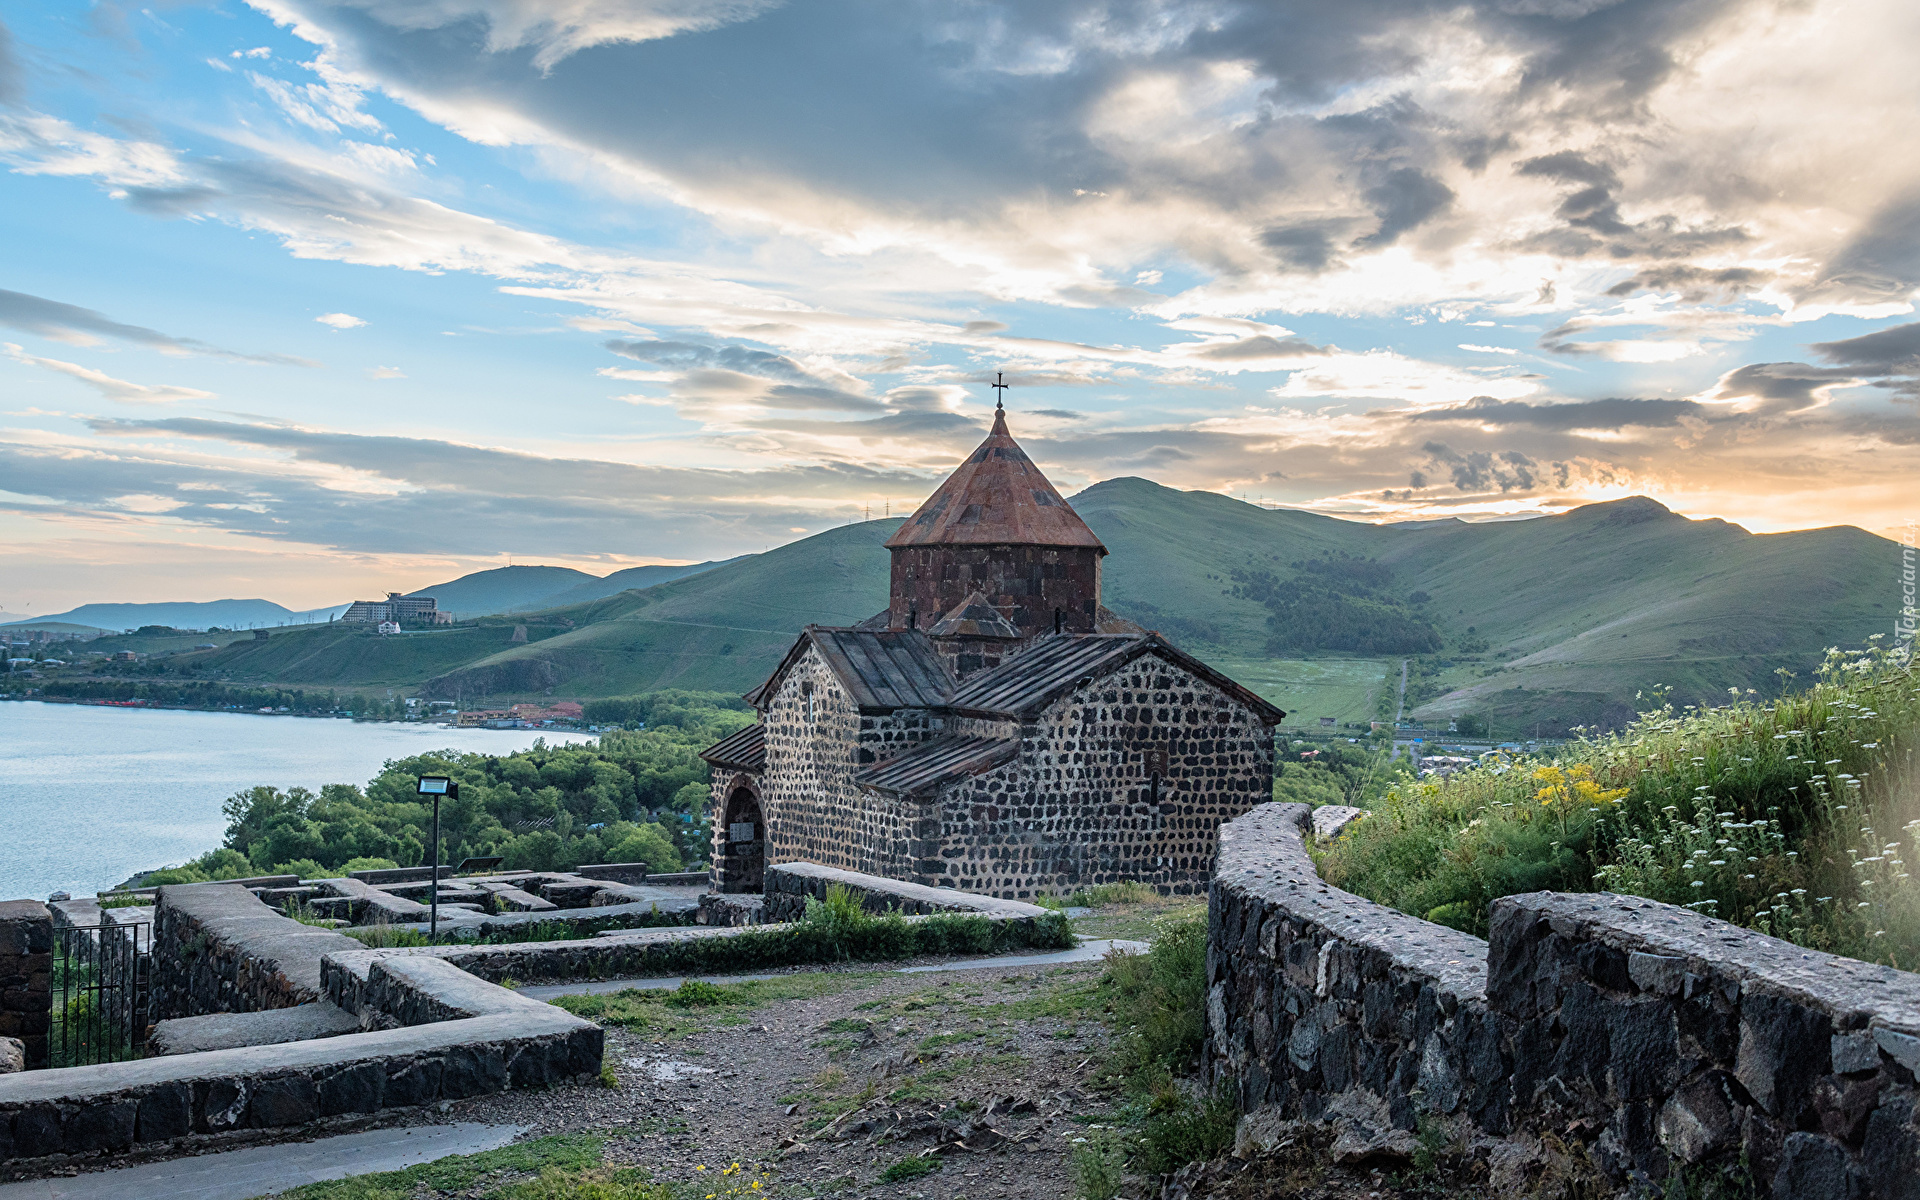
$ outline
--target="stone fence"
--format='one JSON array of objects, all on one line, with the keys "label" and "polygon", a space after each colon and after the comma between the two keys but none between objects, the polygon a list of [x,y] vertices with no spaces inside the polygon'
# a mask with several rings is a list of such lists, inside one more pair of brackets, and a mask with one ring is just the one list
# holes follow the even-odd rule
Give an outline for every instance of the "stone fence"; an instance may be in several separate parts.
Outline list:
[{"label": "stone fence", "polygon": [[310,1003],[322,997],[320,961],[326,953],[361,950],[363,944],[327,929],[301,924],[278,914],[240,885],[190,884],[163,886],[154,921],[151,976],[153,1016],[158,1020],[216,1013],[246,1013]]},{"label": "stone fence", "polygon": [[763,920],[779,923],[803,918],[808,898],[824,901],[832,885],[844,886],[862,901],[863,907],[872,912],[894,911],[912,915],[956,913],[1029,918],[1043,916],[1049,911],[1031,904],[942,888],[926,886],[805,862],[789,862],[765,867]]},{"label": "stone fence", "polygon": [[[381,1111],[591,1078],[600,1071],[604,1033],[592,1024],[432,960],[368,964],[370,985],[339,1011],[321,997],[320,974],[328,959],[367,952],[360,943],[280,917],[239,886],[207,884],[163,887],[156,916],[155,974],[174,1008],[222,1004],[226,1015],[161,1021],[155,1042],[181,1051],[133,1061],[0,1075],[0,1177],[44,1173],[76,1158],[108,1153],[137,1158],[272,1136],[301,1135],[360,1124]],[[184,969],[168,965],[177,955],[191,955]]]},{"label": "stone fence", "polygon": [[1499,1139],[1509,1187],[1520,1187],[1545,1134],[1578,1151],[1615,1189],[1658,1188],[1677,1170],[1700,1172],[1740,1164],[1774,1197],[1920,1198],[1920,1132],[1915,1129],[1915,1071],[1920,1068],[1920,976],[1808,950],[1681,909],[1633,897],[1542,893],[1502,898],[1492,905],[1490,942],[1430,924],[1335,889],[1319,879],[1303,843],[1312,818],[1306,806],[1270,803],[1223,827],[1209,907],[1208,1063],[1215,1081],[1235,1089],[1252,1125],[1268,1119],[1340,1119],[1352,1156],[1407,1153],[1423,1116],[1468,1137]]},{"label": "stone fence", "polygon": [[47,906],[30,900],[0,902],[0,1038],[12,1038],[22,1043],[24,1067],[31,1069],[45,1067],[49,1059],[53,917]]}]

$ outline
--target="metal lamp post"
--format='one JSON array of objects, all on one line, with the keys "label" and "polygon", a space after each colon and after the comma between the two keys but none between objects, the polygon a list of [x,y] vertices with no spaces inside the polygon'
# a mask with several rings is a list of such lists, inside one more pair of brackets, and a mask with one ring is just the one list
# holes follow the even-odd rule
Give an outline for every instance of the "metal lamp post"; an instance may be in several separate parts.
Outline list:
[{"label": "metal lamp post", "polygon": [[442,798],[457,798],[458,792],[457,783],[444,776],[420,776],[417,781],[417,794],[423,797],[431,797],[433,804],[430,853],[431,857],[430,928],[429,944],[437,944],[437,916],[439,855],[440,839],[439,831],[440,803]]}]

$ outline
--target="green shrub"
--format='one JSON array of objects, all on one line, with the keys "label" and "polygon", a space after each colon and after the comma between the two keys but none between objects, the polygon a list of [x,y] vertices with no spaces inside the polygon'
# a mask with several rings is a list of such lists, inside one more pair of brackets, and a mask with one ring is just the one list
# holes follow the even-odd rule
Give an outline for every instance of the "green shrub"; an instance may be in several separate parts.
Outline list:
[{"label": "green shrub", "polygon": [[879,1178],[882,1183],[902,1183],[921,1178],[940,1169],[942,1164],[939,1158],[930,1154],[908,1156],[888,1166],[881,1174]]},{"label": "green shrub", "polygon": [[1198,1098],[1173,1087],[1164,1087],[1154,1094],[1141,1127],[1141,1141],[1133,1162],[1137,1170],[1156,1175],[1169,1173],[1188,1163],[1217,1157],[1232,1147],[1239,1117],[1238,1106],[1230,1095],[1223,1093]]},{"label": "green shrub", "polygon": [[1850,655],[1832,651],[1816,686],[1766,704],[1736,693],[1725,708],[1675,710],[1664,702],[1619,734],[1583,738],[1558,749],[1550,760],[1497,760],[1441,781],[1396,788],[1321,858],[1322,875],[1333,884],[1416,915],[1481,934],[1488,903],[1498,896],[1538,890],[1608,890],[1678,904],[1804,945],[1909,969],[1920,966],[1920,892],[1907,869],[1908,855],[1920,854],[1920,792],[1916,792],[1912,753],[1920,737],[1920,694],[1909,664],[1877,649]]},{"label": "green shrub", "polygon": [[329,870],[311,858],[291,861],[274,865],[268,873],[280,875],[293,875],[303,880],[337,878],[345,875],[345,867],[335,871]]},{"label": "green shrub", "polygon": [[1168,1076],[1190,1072],[1196,1064],[1205,1042],[1205,1004],[1206,920],[1204,915],[1180,918],[1165,918],[1156,922],[1150,950],[1142,955],[1118,953],[1109,956],[1108,975],[1114,989],[1116,1018],[1127,1032],[1116,1040],[1116,1060],[1137,1088],[1151,1088]]},{"label": "green shrub", "polygon": [[[335,876],[344,876],[356,871],[389,870],[397,869],[400,865],[390,858],[367,856],[362,856],[349,859],[338,868]],[[311,878],[309,875],[302,878]]]},{"label": "green shrub", "polygon": [[666,831],[656,823],[642,826],[628,834],[608,850],[606,857],[612,862],[645,862],[651,872],[668,873],[680,871],[684,863]]}]

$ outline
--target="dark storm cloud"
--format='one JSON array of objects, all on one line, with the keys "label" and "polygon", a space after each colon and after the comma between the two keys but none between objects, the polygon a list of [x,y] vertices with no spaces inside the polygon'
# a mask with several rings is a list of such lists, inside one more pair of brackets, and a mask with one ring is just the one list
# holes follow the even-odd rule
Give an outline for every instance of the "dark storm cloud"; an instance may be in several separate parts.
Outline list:
[{"label": "dark storm cloud", "polygon": [[1260,232],[1258,241],[1273,253],[1277,264],[1285,270],[1313,273],[1324,271],[1340,263],[1335,244],[1336,237],[1343,237],[1351,222],[1344,221],[1317,220],[1288,225],[1275,225]]},{"label": "dark storm cloud", "polygon": [[1763,402],[1760,411],[1769,413],[1790,412],[1812,407],[1822,402],[1821,389],[1858,382],[1858,372],[1844,369],[1825,369],[1795,362],[1770,362],[1744,365],[1724,376],[1714,397],[1718,400],[1756,399]]},{"label": "dark storm cloud", "polygon": [[[849,464],[822,464],[756,471],[717,471],[550,458],[428,439],[377,437],[236,422],[184,418],[152,421],[94,420],[90,427],[107,439],[97,455],[0,442],[0,475],[15,494],[49,498],[67,511],[121,512],[120,497],[153,494],[179,503],[167,519],[287,542],[314,543],[367,553],[492,553],[511,546],[555,553],[603,553],[610,547],[660,554],[742,550],[791,539],[791,526],[820,523],[819,513],[764,501],[770,494],[832,501],[851,495],[908,494],[931,486],[921,474]],[[167,438],[191,438],[273,450],[303,463],[335,465],[408,485],[395,495],[327,488],[305,473],[270,473],[244,461],[227,464],[197,453],[189,462],[169,458],[152,443]],[[45,511],[17,504],[15,511]]]},{"label": "dark storm cloud", "polygon": [[1450,407],[1389,415],[1416,423],[1461,422],[1507,427],[1516,426],[1559,432],[1584,429],[1616,429],[1628,427],[1670,427],[1690,419],[1705,419],[1710,411],[1692,400],[1611,398],[1592,401],[1546,404],[1498,401],[1488,397],[1476,397],[1466,403]]},{"label": "dark storm cloud", "polygon": [[1613,167],[1568,150],[1525,160],[1515,165],[1515,173],[1523,177],[1547,178],[1572,186],[1555,210],[1564,227],[1535,234],[1521,241],[1522,248],[1571,257],[1603,252],[1615,258],[1644,257],[1673,258],[1744,242],[1751,237],[1744,229],[1730,226],[1689,228],[1667,214],[1632,224],[1622,217],[1618,195],[1622,183]]},{"label": "dark storm cloud", "polygon": [[1888,373],[1896,372],[1920,374],[1920,323],[1911,323],[1885,329],[1855,338],[1813,344],[1810,348],[1816,356],[1830,363]]},{"label": "dark storm cloud", "polygon": [[1327,349],[1297,337],[1278,338],[1263,334],[1226,343],[1211,345],[1195,353],[1192,357],[1215,361],[1229,362],[1249,360],[1324,356],[1330,353]]},{"label": "dark storm cloud", "polygon": [[676,341],[632,341],[612,340],[603,344],[605,349],[624,357],[677,369],[718,367],[737,372],[803,384],[817,384],[819,379],[785,356],[738,346],[715,346]]},{"label": "dark storm cloud", "polygon": [[248,355],[228,351],[195,339],[170,336],[145,327],[120,323],[97,311],[20,292],[0,289],[0,324],[57,340],[105,337],[161,350],[279,365],[315,366],[311,361],[282,355]]},{"label": "dark storm cloud", "polygon": [[1663,264],[1644,269],[1608,289],[1606,295],[1625,297],[1642,291],[1678,292],[1682,301],[1696,304],[1710,301],[1730,303],[1772,281],[1773,273],[1744,267],[1711,269],[1682,264]]},{"label": "dark storm cloud", "polygon": [[1381,221],[1376,232],[1359,240],[1360,245],[1382,246],[1391,244],[1403,234],[1448,209],[1456,198],[1453,190],[1432,176],[1414,168],[1403,168],[1391,172],[1384,180],[1365,191],[1365,197]]},{"label": "dark storm cloud", "polygon": [[1460,452],[1444,443],[1429,441],[1421,447],[1431,469],[1446,472],[1457,490],[1467,492],[1530,490],[1537,485],[1539,465],[1527,455],[1517,450]]},{"label": "dark storm cloud", "polygon": [[1824,266],[1817,281],[1802,294],[1805,300],[1860,298],[1875,298],[1892,301],[1904,299],[1920,282],[1920,195],[1909,195],[1891,203],[1872,216]]},{"label": "dark storm cloud", "polygon": [[604,343],[605,348],[624,357],[685,372],[681,380],[696,398],[703,394],[740,396],[746,379],[763,381],[764,386],[750,399],[763,406],[777,409],[876,412],[885,410],[881,402],[832,385],[785,356],[735,345],[715,346],[678,341],[611,341]]}]

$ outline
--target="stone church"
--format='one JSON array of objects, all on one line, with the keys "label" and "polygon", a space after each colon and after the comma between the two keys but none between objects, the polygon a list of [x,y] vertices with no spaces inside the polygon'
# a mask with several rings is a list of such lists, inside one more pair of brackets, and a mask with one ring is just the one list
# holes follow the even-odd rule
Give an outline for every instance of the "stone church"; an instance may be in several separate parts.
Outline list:
[{"label": "stone church", "polygon": [[807,626],[771,676],[746,696],[759,720],[702,753],[712,770],[714,884],[719,891],[760,891],[766,862],[806,861],[929,885],[1019,899],[1113,881],[1138,880],[1173,894],[1205,890],[1219,826],[1272,794],[1273,728],[1285,713],[1202,662],[1100,605],[1103,544],[1023,452],[998,408],[990,435],[889,540],[891,578],[888,608],[851,628]]}]

